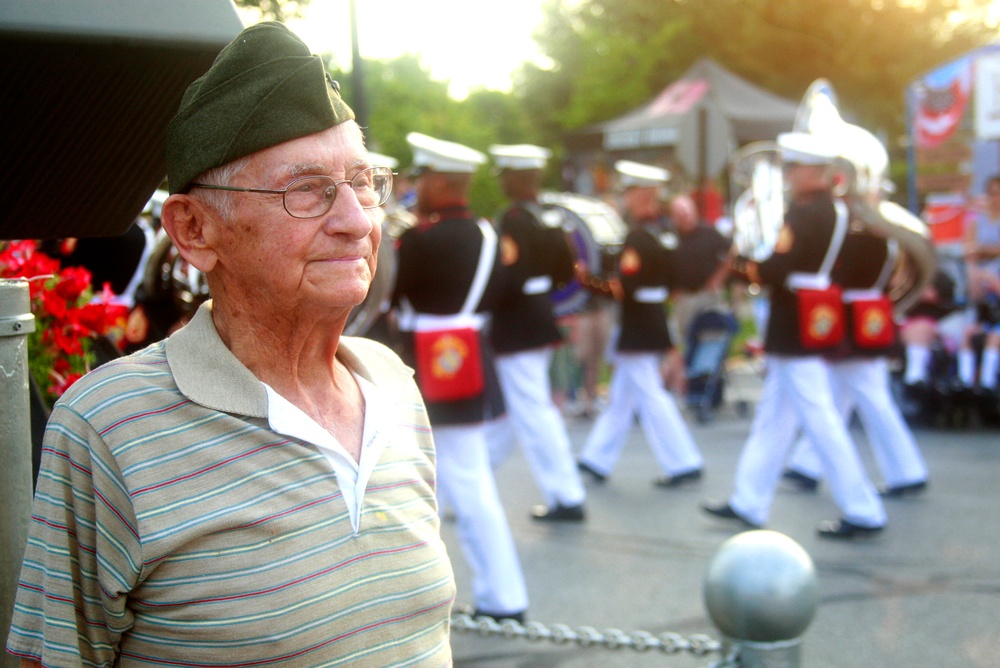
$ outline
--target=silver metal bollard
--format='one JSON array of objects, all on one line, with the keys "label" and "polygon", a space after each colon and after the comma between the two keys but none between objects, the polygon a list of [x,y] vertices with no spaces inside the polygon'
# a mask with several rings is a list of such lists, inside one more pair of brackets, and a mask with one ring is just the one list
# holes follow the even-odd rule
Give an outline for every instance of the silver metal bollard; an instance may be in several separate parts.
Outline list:
[{"label": "silver metal bollard", "polygon": [[[27,343],[27,335],[35,330],[34,317],[31,313],[28,283],[22,280],[0,280],[0,442],[3,464],[0,468],[0,487],[3,491],[3,501],[0,505],[0,577],[0,648],[6,642],[28,530],[32,498],[31,438]],[[18,659],[0,650],[0,666],[19,666]]]},{"label": "silver metal bollard", "polygon": [[813,563],[807,552],[792,539],[775,531],[757,530],[740,533],[726,541],[711,562],[705,578],[704,589],[705,604],[713,621],[729,642],[737,648],[740,668],[798,668],[801,664],[801,636],[812,621],[817,607],[817,582]]}]

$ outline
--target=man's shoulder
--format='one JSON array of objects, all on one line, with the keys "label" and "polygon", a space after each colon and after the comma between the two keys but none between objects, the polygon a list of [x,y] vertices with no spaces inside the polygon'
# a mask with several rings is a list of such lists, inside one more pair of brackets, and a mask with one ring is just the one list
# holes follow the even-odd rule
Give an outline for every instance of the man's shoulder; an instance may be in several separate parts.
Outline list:
[{"label": "man's shoulder", "polygon": [[72,397],[82,394],[87,389],[96,385],[125,384],[132,382],[142,382],[142,378],[151,378],[170,374],[165,349],[166,340],[161,340],[128,355],[111,360],[94,369],[85,375],[67,391],[65,396]]},{"label": "man's shoulder", "polygon": [[160,341],[132,354],[109,361],[88,373],[70,387],[57,403],[70,409],[79,414],[92,416],[115,405],[127,404],[133,406],[138,398],[154,391],[177,392],[165,352],[165,341]]}]

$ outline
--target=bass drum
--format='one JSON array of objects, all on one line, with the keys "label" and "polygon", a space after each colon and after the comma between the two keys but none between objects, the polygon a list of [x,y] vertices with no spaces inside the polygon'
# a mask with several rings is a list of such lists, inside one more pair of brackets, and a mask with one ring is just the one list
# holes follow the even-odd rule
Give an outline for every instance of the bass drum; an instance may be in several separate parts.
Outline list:
[{"label": "bass drum", "polygon": [[[561,225],[566,233],[575,259],[584,262],[592,274],[605,275],[611,270],[614,258],[621,249],[628,232],[627,225],[612,206],[599,199],[573,193],[559,192],[545,192],[539,195],[539,203],[548,211],[560,214],[562,218]],[[590,298],[591,293],[575,280],[553,292],[554,314],[560,317],[580,311]]]}]

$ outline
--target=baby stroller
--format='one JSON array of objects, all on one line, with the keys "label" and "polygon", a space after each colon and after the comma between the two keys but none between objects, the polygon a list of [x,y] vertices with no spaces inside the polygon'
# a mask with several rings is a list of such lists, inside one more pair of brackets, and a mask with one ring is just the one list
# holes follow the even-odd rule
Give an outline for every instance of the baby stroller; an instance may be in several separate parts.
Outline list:
[{"label": "baby stroller", "polygon": [[724,308],[714,307],[703,311],[697,314],[690,325],[686,343],[685,364],[687,379],[687,405],[694,413],[696,420],[700,423],[707,423],[711,418],[714,410],[720,406],[723,396],[725,364],[733,338],[737,331],[738,324],[734,316]]}]

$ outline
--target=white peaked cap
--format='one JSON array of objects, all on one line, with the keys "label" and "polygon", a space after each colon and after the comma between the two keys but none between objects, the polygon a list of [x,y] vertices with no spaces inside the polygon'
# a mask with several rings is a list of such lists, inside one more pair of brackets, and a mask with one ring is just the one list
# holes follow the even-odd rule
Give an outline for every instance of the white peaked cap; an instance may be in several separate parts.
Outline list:
[{"label": "white peaked cap", "polygon": [[453,173],[472,173],[476,171],[477,166],[486,162],[486,155],[472,148],[456,143],[438,139],[416,132],[410,132],[406,138],[413,152],[413,168],[428,168],[436,172]]},{"label": "white peaked cap", "polygon": [[369,163],[373,166],[378,167],[388,167],[391,169],[395,169],[398,167],[399,161],[393,157],[383,154],[369,151],[368,156]]},{"label": "white peaked cap", "polygon": [[838,151],[833,142],[820,135],[801,132],[789,132],[780,134],[777,138],[777,143],[780,149],[783,162],[811,165],[824,165],[832,163],[838,156]]},{"label": "white peaked cap", "polygon": [[618,180],[620,188],[639,187],[656,187],[665,184],[670,178],[670,172],[663,168],[625,160],[619,160],[613,166],[619,176]]},{"label": "white peaked cap", "polygon": [[552,154],[550,150],[542,147],[528,144],[518,145],[491,145],[489,150],[497,169],[523,170],[544,169],[548,160]]}]

